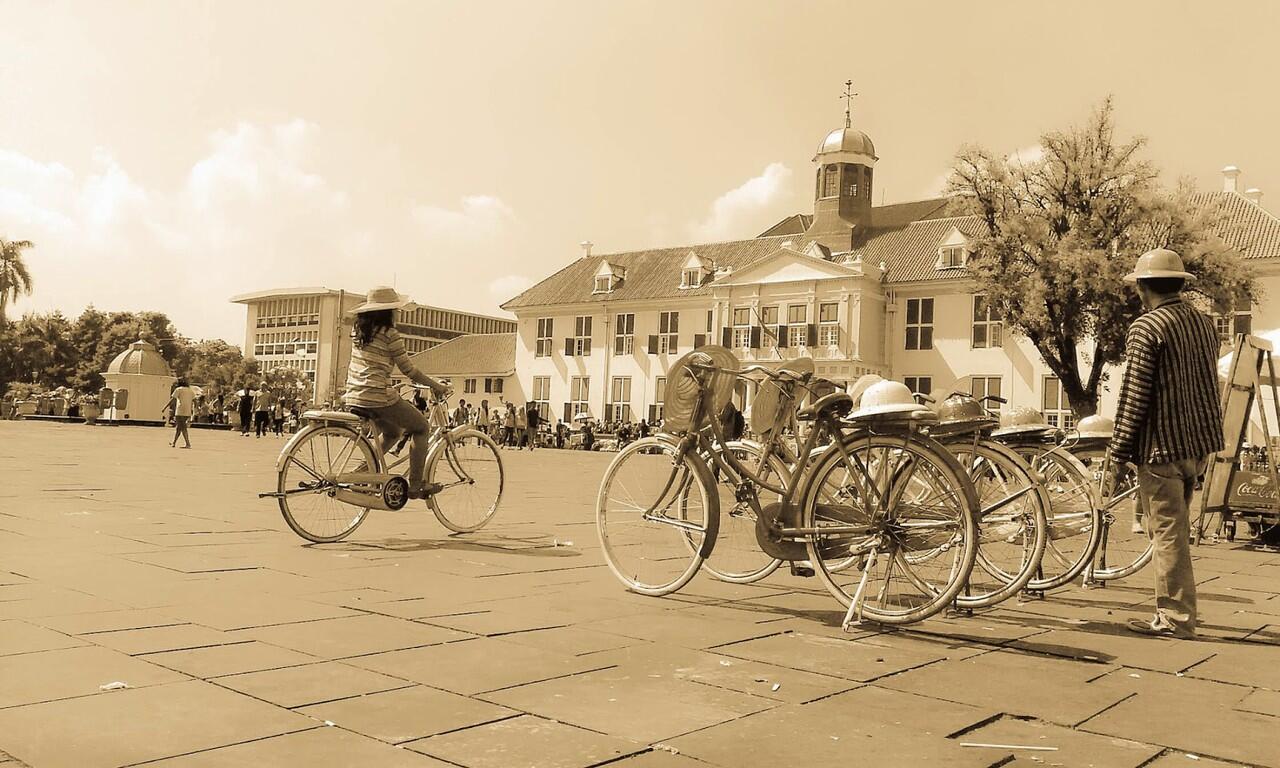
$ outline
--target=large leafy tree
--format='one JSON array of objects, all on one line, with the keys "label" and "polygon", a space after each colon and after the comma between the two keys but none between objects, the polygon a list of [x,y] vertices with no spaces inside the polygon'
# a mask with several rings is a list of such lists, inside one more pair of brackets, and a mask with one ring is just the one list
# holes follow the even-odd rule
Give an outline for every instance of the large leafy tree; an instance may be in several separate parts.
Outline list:
[{"label": "large leafy tree", "polygon": [[14,325],[14,331],[20,378],[50,388],[70,385],[75,371],[76,351],[70,339],[71,324],[59,311],[47,315],[27,314]]},{"label": "large leafy tree", "polygon": [[90,305],[78,317],[71,330],[71,341],[77,353],[76,370],[72,378],[72,384],[78,391],[91,392],[100,389],[104,384],[102,373],[105,369],[96,365],[103,343],[103,339],[109,320],[109,316]]},{"label": "large leafy tree", "polygon": [[1137,295],[1121,281],[1142,253],[1156,247],[1172,248],[1182,256],[1187,270],[1198,277],[1189,287],[1204,308],[1231,306],[1237,299],[1256,295],[1252,271],[1213,232],[1217,213],[1194,202],[1189,184],[1168,191],[1159,185],[1157,170],[1141,156],[1144,138],[1119,141],[1115,135],[1112,101],[1107,98],[1085,125],[1044,134],[1040,141],[1041,157],[1027,160],[997,156],[979,147],[962,147],[948,184],[956,213],[977,215],[982,225],[967,266],[976,285],[1003,314],[1005,325],[1034,344],[1051,371],[1058,377],[1077,417],[1096,413],[1106,366],[1122,361],[1127,328],[1142,310]]},{"label": "large leafy tree", "polygon": [[22,255],[23,250],[34,247],[32,242],[24,240],[11,241],[0,238],[0,324],[6,323],[6,311],[9,303],[24,295],[30,295],[33,287],[32,279]]},{"label": "large leafy tree", "polygon": [[239,348],[224,341],[215,339],[196,342],[186,347],[178,356],[178,361],[174,366],[176,374],[186,376],[192,383],[203,387],[210,393],[228,393],[240,388],[252,378],[256,384],[257,369],[256,364],[245,360]]}]

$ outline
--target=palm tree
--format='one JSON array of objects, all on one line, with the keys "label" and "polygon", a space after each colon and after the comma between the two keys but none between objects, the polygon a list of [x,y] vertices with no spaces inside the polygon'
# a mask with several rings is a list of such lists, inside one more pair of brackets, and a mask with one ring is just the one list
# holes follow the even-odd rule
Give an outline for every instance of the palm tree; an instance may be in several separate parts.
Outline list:
[{"label": "palm tree", "polygon": [[33,247],[33,243],[25,240],[9,241],[0,238],[0,323],[5,322],[7,305],[11,301],[16,301],[21,295],[30,295],[32,291],[32,278],[22,258],[22,250]]}]

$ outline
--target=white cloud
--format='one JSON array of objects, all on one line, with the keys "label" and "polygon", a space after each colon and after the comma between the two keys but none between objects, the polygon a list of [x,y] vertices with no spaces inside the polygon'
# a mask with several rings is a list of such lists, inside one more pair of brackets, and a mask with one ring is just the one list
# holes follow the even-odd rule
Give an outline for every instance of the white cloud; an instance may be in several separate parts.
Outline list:
[{"label": "white cloud", "polygon": [[514,212],[506,203],[496,196],[479,194],[463,197],[458,208],[454,209],[422,204],[415,205],[412,210],[412,216],[427,237],[453,243],[468,243],[495,238],[514,218]]},{"label": "white cloud", "polygon": [[724,193],[714,201],[707,218],[693,226],[693,234],[701,240],[722,240],[752,236],[772,222],[761,222],[761,216],[784,198],[792,171],[780,161],[768,165],[761,174]]},{"label": "white cloud", "polygon": [[514,274],[508,274],[489,282],[489,292],[500,304],[516,296],[533,285],[534,281],[524,275]]}]

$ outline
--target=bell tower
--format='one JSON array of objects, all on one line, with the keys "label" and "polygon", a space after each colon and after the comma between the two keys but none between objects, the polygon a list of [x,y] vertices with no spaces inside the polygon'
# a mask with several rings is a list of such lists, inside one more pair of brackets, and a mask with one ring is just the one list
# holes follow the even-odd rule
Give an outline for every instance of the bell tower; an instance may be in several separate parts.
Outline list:
[{"label": "bell tower", "polygon": [[816,167],[814,217],[805,235],[807,241],[816,241],[836,252],[849,252],[864,239],[871,224],[871,213],[874,165],[877,159],[873,144],[867,135],[851,126],[852,81],[847,81],[844,97],[846,101],[845,126],[829,133],[821,143],[813,160]]}]

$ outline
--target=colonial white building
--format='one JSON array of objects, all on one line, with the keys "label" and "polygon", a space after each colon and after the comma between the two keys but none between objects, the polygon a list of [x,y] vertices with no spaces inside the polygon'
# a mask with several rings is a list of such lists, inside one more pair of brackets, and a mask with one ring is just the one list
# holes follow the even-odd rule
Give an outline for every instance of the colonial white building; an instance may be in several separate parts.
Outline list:
[{"label": "colonial white building", "polygon": [[[970,241],[980,228],[978,218],[949,216],[946,197],[873,207],[874,147],[869,137],[847,125],[828,134],[817,150],[814,213],[790,216],[756,238],[595,256],[587,243],[583,255],[502,306],[517,316],[514,369],[520,392],[508,391],[507,398],[536,400],[550,417],[568,419],[581,411],[605,419],[660,418],[667,370],[681,354],[706,342],[717,342],[733,349],[742,361],[772,364],[801,355],[814,357],[819,375],[844,383],[870,372],[900,380],[920,392],[959,390],[1001,395],[1015,404],[1039,407],[1054,424],[1070,425],[1071,413],[1064,393],[1032,344],[1007,334],[998,315],[976,294],[965,267]],[[1265,296],[1280,288],[1280,220],[1262,208],[1257,190],[1237,191],[1238,169],[1226,168],[1223,191],[1202,194],[1199,202],[1220,211],[1219,234],[1257,268]],[[1243,307],[1220,318],[1224,339],[1234,330],[1280,328],[1280,311],[1273,302],[1263,307]],[[1104,390],[1103,412],[1113,411],[1112,395]],[[750,392],[740,391],[743,406],[749,406]]]}]

